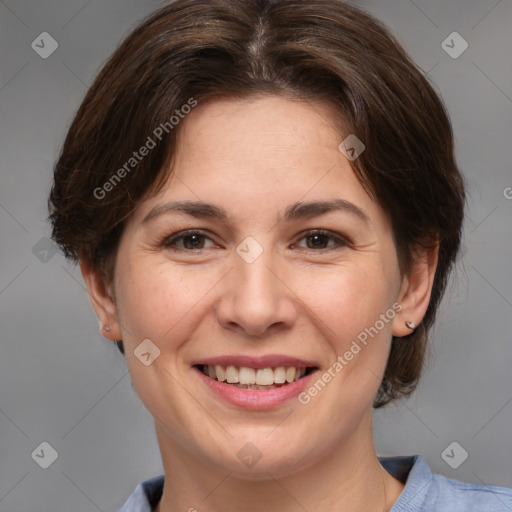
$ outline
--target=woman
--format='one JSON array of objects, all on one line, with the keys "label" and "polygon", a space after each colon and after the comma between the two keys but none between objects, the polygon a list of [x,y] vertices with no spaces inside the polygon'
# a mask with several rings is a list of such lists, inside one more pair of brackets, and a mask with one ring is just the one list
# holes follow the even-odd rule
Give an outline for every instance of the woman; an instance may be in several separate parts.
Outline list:
[{"label": "woman", "polygon": [[154,13],[127,38],[104,67],[87,94],[71,126],[56,168],[50,203],[53,236],[68,257],[78,261],[105,337],[116,342],[125,355],[134,387],[153,418],[166,474],[140,484],[121,511],[317,510],[483,511],[512,509],[512,489],[466,484],[432,474],[422,456],[378,458],[372,436],[372,409],[412,393],[418,383],[430,330],[460,243],[464,201],[464,184],[454,159],[451,126],[440,99],[394,38],[374,19],[354,7],[335,0],[221,1],[178,0]]}]

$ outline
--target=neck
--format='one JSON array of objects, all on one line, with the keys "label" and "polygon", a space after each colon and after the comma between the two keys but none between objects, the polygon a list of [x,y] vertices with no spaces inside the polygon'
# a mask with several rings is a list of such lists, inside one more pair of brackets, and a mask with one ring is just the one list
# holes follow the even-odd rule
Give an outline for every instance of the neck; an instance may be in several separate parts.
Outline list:
[{"label": "neck", "polygon": [[296,471],[280,474],[263,470],[255,479],[250,479],[220,466],[198,458],[170,439],[157,424],[156,429],[164,464],[165,482],[163,493],[157,512],[173,512],[181,510],[196,510],[200,512],[216,512],[232,509],[235,502],[238,509],[252,512],[275,510],[287,512],[300,510],[331,512],[359,512],[370,510],[388,512],[405,486],[384,470],[378,460],[373,443],[371,417],[371,412],[353,437],[329,452],[326,456],[312,456],[316,461]]}]

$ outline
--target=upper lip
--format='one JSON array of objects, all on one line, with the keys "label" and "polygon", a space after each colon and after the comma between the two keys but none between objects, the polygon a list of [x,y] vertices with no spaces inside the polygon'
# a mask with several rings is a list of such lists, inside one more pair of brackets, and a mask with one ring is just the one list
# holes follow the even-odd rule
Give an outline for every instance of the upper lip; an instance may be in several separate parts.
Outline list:
[{"label": "upper lip", "polygon": [[294,367],[298,368],[305,367],[318,367],[317,363],[313,361],[284,355],[275,354],[263,355],[265,356],[229,355],[219,356],[201,359],[192,363],[193,366],[200,365],[205,365],[212,366],[217,365],[226,366],[231,365],[237,367],[246,367],[255,369],[273,367]]}]

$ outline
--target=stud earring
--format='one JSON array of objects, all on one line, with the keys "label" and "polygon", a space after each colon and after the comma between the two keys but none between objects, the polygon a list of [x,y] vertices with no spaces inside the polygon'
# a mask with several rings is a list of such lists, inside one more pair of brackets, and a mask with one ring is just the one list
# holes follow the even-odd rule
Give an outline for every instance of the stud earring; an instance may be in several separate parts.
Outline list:
[{"label": "stud earring", "polygon": [[414,331],[416,329],[416,325],[414,323],[410,321],[406,321],[405,323],[408,328]]},{"label": "stud earring", "polygon": [[111,330],[109,326],[107,325],[106,324],[103,328],[104,331],[106,332],[110,332]]}]

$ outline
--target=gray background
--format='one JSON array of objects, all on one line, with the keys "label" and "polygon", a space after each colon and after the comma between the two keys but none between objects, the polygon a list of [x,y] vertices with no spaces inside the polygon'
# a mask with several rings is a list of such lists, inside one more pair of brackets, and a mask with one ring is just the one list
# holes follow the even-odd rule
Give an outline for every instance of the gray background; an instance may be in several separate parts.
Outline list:
[{"label": "gray background", "polygon": [[[142,17],[157,8],[162,2],[129,0],[87,1],[38,1],[0,0],[0,156],[1,160],[0,221],[1,240],[0,307],[1,345],[0,370],[0,512],[112,511],[120,507],[138,482],[163,472],[152,421],[132,389],[124,360],[115,346],[103,339],[78,270],[64,260],[44,238],[49,236],[46,205],[54,162],[74,113],[102,63]],[[434,471],[464,481],[512,486],[512,390],[511,381],[512,273],[510,267],[512,252],[511,97],[512,1],[373,0],[357,2],[388,24],[441,93],[453,118],[458,160],[469,185],[468,217],[466,221],[463,256],[446,295],[433,338],[431,359],[418,391],[410,398],[375,413],[375,437],[379,454],[423,454]],[[58,49],[46,59],[41,58],[30,45],[45,30],[58,42]],[[470,46],[455,60],[440,45],[451,32],[458,31]],[[470,454],[466,461],[453,470],[440,455],[455,440]],[[50,468],[42,469],[30,455],[45,440],[59,453]],[[454,449],[452,460],[460,458],[460,448]]]}]

